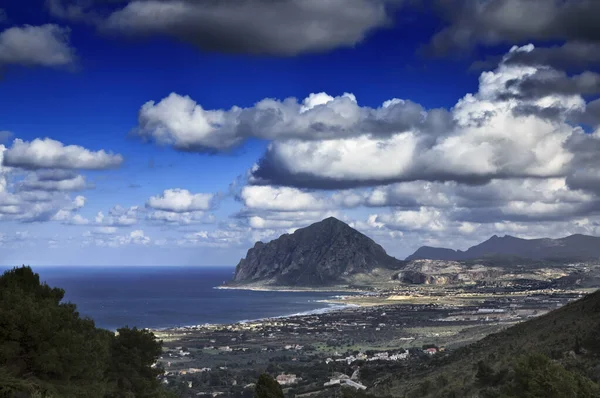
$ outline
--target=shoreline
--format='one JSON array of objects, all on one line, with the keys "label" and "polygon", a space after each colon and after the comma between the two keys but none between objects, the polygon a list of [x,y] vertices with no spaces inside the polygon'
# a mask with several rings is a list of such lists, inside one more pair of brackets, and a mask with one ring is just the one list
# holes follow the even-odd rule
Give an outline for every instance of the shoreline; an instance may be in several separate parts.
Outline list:
[{"label": "shoreline", "polygon": [[[253,319],[246,319],[223,323],[206,323],[202,324],[178,326],[161,328],[144,328],[150,331],[163,333],[171,331],[178,331],[191,330],[203,328],[212,328],[251,323],[258,323],[273,320],[283,320],[291,318],[326,314],[336,312],[342,312],[354,308],[362,308],[363,306],[355,303],[342,304],[333,300],[318,300],[314,302],[327,303],[327,307],[318,308],[311,310],[296,313],[273,316],[269,316]],[[364,306],[368,308],[370,306]]]},{"label": "shoreline", "polygon": [[230,286],[221,285],[213,287],[213,289],[220,290],[241,290],[265,292],[296,292],[309,293],[313,292],[324,293],[366,293],[369,291],[357,289],[353,289],[341,287],[313,288],[287,288],[283,286],[275,286],[271,287],[267,286],[254,286],[250,285],[244,286]]}]

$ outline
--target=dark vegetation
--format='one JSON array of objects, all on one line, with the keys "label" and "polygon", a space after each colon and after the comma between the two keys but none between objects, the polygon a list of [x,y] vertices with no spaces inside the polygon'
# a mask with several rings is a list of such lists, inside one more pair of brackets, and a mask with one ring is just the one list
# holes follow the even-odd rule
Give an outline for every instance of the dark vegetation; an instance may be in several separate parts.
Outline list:
[{"label": "dark vegetation", "polygon": [[254,398],[284,398],[284,394],[282,389],[278,382],[271,376],[266,373],[260,374],[260,376],[256,384]]},{"label": "dark vegetation", "polygon": [[391,369],[361,369],[361,375],[369,375],[370,393],[375,396],[432,397],[474,397],[497,398],[520,397],[540,398],[585,397],[600,397],[600,314],[600,290],[538,318],[513,326],[501,332],[490,335],[475,343],[412,365],[395,367]]},{"label": "dark vegetation", "polygon": [[107,330],[96,328],[93,320],[80,317],[74,304],[62,302],[65,291],[59,288],[53,288],[40,281],[39,276],[28,267],[23,266],[5,272],[0,278],[0,397],[55,397],[158,398],[171,396],[162,387],[157,379],[160,369],[151,367],[161,354],[161,344],[150,331],[126,328],[119,329],[117,334]]}]

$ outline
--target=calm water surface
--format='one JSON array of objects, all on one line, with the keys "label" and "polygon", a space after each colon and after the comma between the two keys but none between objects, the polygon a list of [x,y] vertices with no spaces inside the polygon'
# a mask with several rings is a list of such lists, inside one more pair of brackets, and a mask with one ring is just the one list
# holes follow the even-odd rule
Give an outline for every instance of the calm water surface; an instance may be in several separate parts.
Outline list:
[{"label": "calm water surface", "polygon": [[32,267],[48,285],[64,288],[66,292],[65,300],[75,303],[81,313],[94,319],[97,326],[113,330],[124,325],[141,327],[158,328],[214,323],[225,323],[325,310],[333,307],[319,301],[337,294],[324,292],[261,292],[238,290],[221,290],[213,288],[232,278],[234,268],[224,267],[179,267],[175,266],[155,267],[58,267]]}]

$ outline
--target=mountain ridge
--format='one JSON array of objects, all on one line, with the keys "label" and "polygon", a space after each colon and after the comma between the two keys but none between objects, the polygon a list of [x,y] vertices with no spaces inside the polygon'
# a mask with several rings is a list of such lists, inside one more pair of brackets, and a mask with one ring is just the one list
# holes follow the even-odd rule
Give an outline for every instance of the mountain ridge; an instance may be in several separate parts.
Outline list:
[{"label": "mountain ridge", "polygon": [[404,260],[406,261],[421,259],[456,261],[470,260],[493,257],[517,257],[535,260],[560,258],[578,260],[600,259],[600,237],[580,234],[574,234],[565,237],[556,239],[546,238],[526,239],[508,235],[501,236],[494,235],[487,240],[464,251],[438,247],[422,246]]}]

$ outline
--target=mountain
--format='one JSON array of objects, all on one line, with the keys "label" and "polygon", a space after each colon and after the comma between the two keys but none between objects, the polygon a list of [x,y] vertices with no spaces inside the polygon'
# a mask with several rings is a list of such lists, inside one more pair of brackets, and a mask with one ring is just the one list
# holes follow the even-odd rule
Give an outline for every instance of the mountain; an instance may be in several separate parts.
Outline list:
[{"label": "mountain", "polygon": [[371,365],[361,368],[361,374],[374,374],[378,378],[372,391],[373,396],[448,397],[596,397],[600,396],[600,327],[600,290],[532,320],[520,323],[505,330],[488,336],[477,342],[435,357],[421,364],[387,369],[381,365]]},{"label": "mountain", "polygon": [[446,248],[442,248],[427,246],[420,246],[411,256],[406,257],[406,261],[418,260],[425,259],[442,260],[451,261],[459,261],[464,259],[464,252],[459,250],[455,250]]},{"label": "mountain", "polygon": [[351,275],[369,272],[376,268],[400,269],[404,266],[404,262],[388,255],[382,247],[370,238],[334,217],[330,217],[307,227],[297,230],[291,234],[285,234],[268,243],[258,242],[247,253],[246,257],[238,263],[232,284],[261,283],[290,286],[321,286],[344,282]]},{"label": "mountain", "polygon": [[479,259],[489,257],[516,257],[536,260],[547,259],[558,259],[587,260],[600,258],[600,237],[577,234],[558,239],[543,238],[539,239],[523,239],[508,235],[501,237],[495,235],[486,241],[465,251],[425,246],[421,247],[405,259],[409,261],[419,259],[447,260],[452,261]]}]

